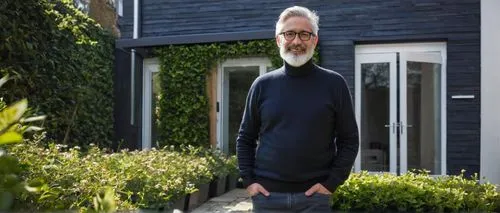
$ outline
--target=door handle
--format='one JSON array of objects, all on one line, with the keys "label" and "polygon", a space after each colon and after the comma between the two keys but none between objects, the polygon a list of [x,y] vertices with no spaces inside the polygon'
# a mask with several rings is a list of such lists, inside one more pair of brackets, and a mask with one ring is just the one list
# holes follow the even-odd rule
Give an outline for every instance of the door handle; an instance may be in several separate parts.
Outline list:
[{"label": "door handle", "polygon": [[412,125],[405,125],[401,123],[400,126],[400,133],[403,134],[405,126],[407,128],[410,128],[414,126]]},{"label": "door handle", "polygon": [[388,128],[392,127],[392,128],[393,133],[396,133],[396,127],[399,125],[395,123],[391,123],[393,124],[387,124],[383,126]]}]

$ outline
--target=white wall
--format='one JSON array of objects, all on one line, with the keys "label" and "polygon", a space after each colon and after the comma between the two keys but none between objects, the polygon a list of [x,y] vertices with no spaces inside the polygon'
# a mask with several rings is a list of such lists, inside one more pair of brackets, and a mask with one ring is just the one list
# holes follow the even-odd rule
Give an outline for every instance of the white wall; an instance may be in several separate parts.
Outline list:
[{"label": "white wall", "polygon": [[496,184],[500,184],[500,12],[500,0],[481,0],[481,163],[480,176],[485,177],[489,181]]}]

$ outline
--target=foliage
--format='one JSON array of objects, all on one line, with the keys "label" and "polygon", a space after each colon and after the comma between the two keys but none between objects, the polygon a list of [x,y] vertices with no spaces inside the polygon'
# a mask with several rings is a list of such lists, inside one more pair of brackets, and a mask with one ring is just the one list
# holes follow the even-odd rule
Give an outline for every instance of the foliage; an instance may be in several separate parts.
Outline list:
[{"label": "foliage", "polygon": [[336,209],[353,211],[362,210],[397,211],[410,212],[447,212],[451,211],[455,212],[460,211],[475,212],[492,211],[499,207],[497,202],[500,198],[495,185],[486,183],[480,185],[476,176],[471,179],[464,178],[463,174],[455,176],[432,177],[425,173],[420,173],[410,172],[399,176],[387,173],[375,175],[363,172],[361,173],[353,173],[345,183],[336,190],[332,197],[333,207]]},{"label": "foliage", "polygon": [[[280,67],[283,63],[278,50],[275,40],[255,40],[257,41],[226,43],[198,44],[194,45],[172,45],[156,49],[156,53],[160,60],[160,81],[162,86],[161,90],[162,94],[159,98],[159,113],[157,123],[159,127],[160,139],[160,146],[185,144],[199,146],[208,146],[209,136],[209,107],[206,86],[206,77],[209,72],[216,68],[217,63],[229,58],[250,57],[264,56],[269,58],[272,63],[273,67]],[[319,54],[316,50],[314,59],[318,62]]]},{"label": "foliage", "polygon": [[[197,147],[189,145],[179,145],[179,151],[187,155],[196,156],[200,157],[207,161],[208,164],[211,169],[211,177],[222,177],[226,176],[230,174],[238,174],[237,161],[236,156],[228,157],[222,152],[218,149],[209,149],[201,147]],[[207,183],[211,180],[202,180],[197,185]]]},{"label": "foliage", "polygon": [[40,146],[44,135],[39,135],[29,143],[18,144],[10,148],[10,152],[16,155],[25,169],[22,176],[28,180],[37,180],[45,183],[38,194],[28,194],[18,201],[16,208],[41,211],[48,210],[64,210],[71,209],[92,210],[105,209],[107,205],[115,203],[117,209],[124,210],[141,208],[142,209],[156,209],[168,207],[177,199],[197,190],[197,186],[211,181],[215,174],[221,174],[216,170],[221,168],[213,162],[222,162],[222,160],[213,158],[224,156],[215,154],[212,150],[205,150],[192,147],[178,148],[170,147],[161,150],[151,149],[153,150],[131,151],[123,150],[118,153],[109,153],[105,150],[92,145],[87,152],[82,151],[77,147],[69,148],[65,146],[52,144],[47,148]]},{"label": "foliage", "polygon": [[84,146],[91,142],[104,146],[109,146],[111,141],[113,121],[112,71],[113,61],[113,45],[114,39],[111,33],[106,32],[94,21],[72,6],[72,0],[2,0],[0,4],[0,41],[0,74],[9,74],[16,78],[5,85],[7,91],[2,91],[0,95],[8,102],[13,102],[18,97],[27,97],[39,113],[47,116],[46,128],[48,137],[63,143]]},{"label": "foliage", "polygon": [[[0,146],[4,146],[10,144],[22,142],[23,138],[23,133],[27,131],[40,129],[38,127],[32,126],[27,126],[26,123],[44,119],[44,116],[27,118],[23,118],[28,107],[27,99],[23,99],[9,106],[2,99],[0,102]],[[14,200],[20,193],[27,192],[32,192],[38,189],[35,187],[31,186],[22,180],[19,176],[22,171],[17,159],[15,156],[9,155],[2,149],[0,149],[0,210],[7,210],[11,208],[14,202]],[[4,76],[0,81],[0,86],[7,82],[8,76]]]},{"label": "foliage", "polygon": [[239,175],[239,173],[237,157],[236,155],[233,155],[229,157],[226,162],[229,173],[229,174],[234,175]]}]

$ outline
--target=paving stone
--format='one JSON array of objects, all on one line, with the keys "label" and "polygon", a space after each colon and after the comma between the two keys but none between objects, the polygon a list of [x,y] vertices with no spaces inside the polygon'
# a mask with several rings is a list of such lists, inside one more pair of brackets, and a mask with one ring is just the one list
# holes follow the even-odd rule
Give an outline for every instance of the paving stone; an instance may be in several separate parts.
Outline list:
[{"label": "paving stone", "polygon": [[222,195],[218,197],[213,198],[203,204],[190,212],[191,213],[250,213],[252,209],[252,203],[245,189],[236,189]]}]

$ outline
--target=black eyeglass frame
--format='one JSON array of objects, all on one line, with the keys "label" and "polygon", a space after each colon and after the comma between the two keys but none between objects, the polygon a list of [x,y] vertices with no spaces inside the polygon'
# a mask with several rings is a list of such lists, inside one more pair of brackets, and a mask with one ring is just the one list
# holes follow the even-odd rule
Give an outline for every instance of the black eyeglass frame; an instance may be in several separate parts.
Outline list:
[{"label": "black eyeglass frame", "polygon": [[[313,36],[317,36],[314,33],[306,31],[297,32],[293,31],[287,31],[277,34],[283,36],[285,40],[289,41],[293,41],[297,36],[298,34],[299,39],[302,41],[309,41]],[[293,37],[289,37],[287,40],[287,33],[292,33],[288,36],[292,36],[293,34]],[[308,36],[306,37],[302,38],[304,37],[302,36]]]}]

